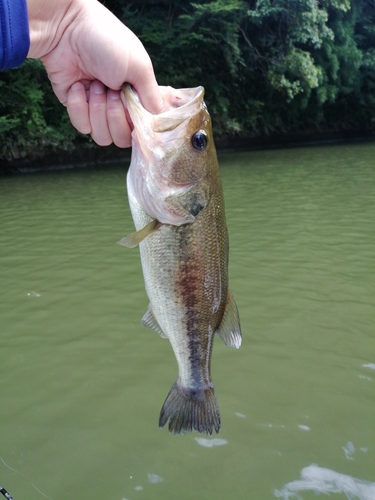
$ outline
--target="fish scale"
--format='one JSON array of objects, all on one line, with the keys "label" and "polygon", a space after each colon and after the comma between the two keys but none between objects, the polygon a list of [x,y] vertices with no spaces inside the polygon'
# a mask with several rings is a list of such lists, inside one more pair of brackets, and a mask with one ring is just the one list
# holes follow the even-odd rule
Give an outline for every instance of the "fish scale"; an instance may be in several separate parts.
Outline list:
[{"label": "fish scale", "polygon": [[221,182],[209,115],[203,100],[203,88],[175,90],[170,87],[161,87],[165,102],[180,103],[179,107],[173,106],[161,115],[152,115],[143,108],[134,89],[127,84],[123,91],[123,99],[134,125],[132,159],[127,178],[129,203],[137,232],[123,239],[120,243],[132,247],[139,244],[145,286],[150,304],[141,323],[169,339],[178,364],[178,376],[165,401],[160,414],[159,424],[162,428],[167,423],[170,431],[177,434],[195,430],[202,433],[220,432],[221,420],[210,370],[214,334],[218,334],[227,345],[238,348],[242,342],[238,312],[232,295],[228,289],[228,238]]}]

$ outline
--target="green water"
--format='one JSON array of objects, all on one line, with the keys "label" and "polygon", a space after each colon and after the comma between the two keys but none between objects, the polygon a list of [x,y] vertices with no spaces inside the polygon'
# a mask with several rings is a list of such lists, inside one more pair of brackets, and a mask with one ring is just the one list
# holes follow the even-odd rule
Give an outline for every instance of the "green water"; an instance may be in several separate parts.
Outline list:
[{"label": "green water", "polygon": [[[347,480],[366,492],[349,498],[375,499],[375,209],[375,144],[232,154],[220,157],[230,237],[230,283],[240,311],[244,343],[238,351],[225,347],[219,338],[215,340],[212,369],[222,417],[222,430],[218,436],[174,436],[158,428],[159,410],[178,372],[170,343],[139,324],[148,304],[143,285],[138,250],[128,250],[114,243],[133,230],[126,194],[125,167],[8,177],[0,179],[0,483],[17,500],[66,499],[93,500],[194,499],[215,500],[234,499],[317,498],[331,492],[334,499],[348,499]],[[316,463],[317,482],[307,473]],[[321,481],[327,468],[330,481]]]}]

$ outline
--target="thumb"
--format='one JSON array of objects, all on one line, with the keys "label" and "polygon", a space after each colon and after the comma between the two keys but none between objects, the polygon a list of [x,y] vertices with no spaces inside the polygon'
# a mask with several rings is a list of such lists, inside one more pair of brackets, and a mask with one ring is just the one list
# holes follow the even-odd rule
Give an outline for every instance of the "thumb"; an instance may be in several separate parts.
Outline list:
[{"label": "thumb", "polygon": [[[153,114],[158,114],[164,111],[164,102],[158,85],[155,76],[151,60],[140,41],[138,40],[140,45],[142,46],[143,51],[135,51],[138,55],[136,62],[134,60],[133,64],[129,64],[129,70],[126,83],[130,83],[135,89],[140,99],[142,104],[146,110]],[[143,56],[139,57],[140,53]]]}]

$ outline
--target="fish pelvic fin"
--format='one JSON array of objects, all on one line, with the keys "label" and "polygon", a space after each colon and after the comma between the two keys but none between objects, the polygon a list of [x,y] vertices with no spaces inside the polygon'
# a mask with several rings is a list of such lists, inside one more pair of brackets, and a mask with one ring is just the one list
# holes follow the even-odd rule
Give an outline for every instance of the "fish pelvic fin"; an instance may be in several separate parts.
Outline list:
[{"label": "fish pelvic fin", "polygon": [[153,220],[148,224],[141,229],[121,239],[118,243],[119,244],[128,248],[133,248],[137,246],[141,242],[151,233],[159,228],[161,224],[157,220]]},{"label": "fish pelvic fin", "polygon": [[206,389],[192,389],[179,386],[178,382],[174,383],[162,407],[159,419],[159,427],[163,427],[169,421],[168,430],[174,434],[183,434],[195,430],[199,432],[211,435],[214,429],[219,434],[221,423],[220,413],[213,386]]},{"label": "fish pelvic fin", "polygon": [[159,334],[162,338],[167,338],[167,336],[162,329],[154,315],[151,305],[150,303],[146,312],[142,318],[141,323],[144,327],[149,328],[153,330]]},{"label": "fish pelvic fin", "polygon": [[228,290],[228,293],[226,306],[222,320],[218,328],[215,333],[220,337],[227,346],[237,348],[237,349],[241,346],[242,338],[238,309],[233,296],[230,290]]}]

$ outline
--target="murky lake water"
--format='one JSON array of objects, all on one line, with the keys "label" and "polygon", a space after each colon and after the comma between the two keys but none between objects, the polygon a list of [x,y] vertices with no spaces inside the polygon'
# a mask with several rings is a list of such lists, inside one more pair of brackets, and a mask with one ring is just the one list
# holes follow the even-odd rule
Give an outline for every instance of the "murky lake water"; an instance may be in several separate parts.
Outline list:
[{"label": "murky lake water", "polygon": [[306,500],[332,493],[335,499],[375,499],[375,238],[375,144],[232,154],[220,157],[230,237],[230,284],[240,310],[244,344],[238,351],[225,347],[219,338],[215,340],[212,369],[222,417],[221,434],[210,437],[195,433],[176,437],[157,427],[160,408],[178,372],[170,343],[139,324],[147,305],[137,248],[131,251],[114,243],[133,230],[125,189],[125,168],[107,168],[1,178],[0,183],[0,270],[1,276],[0,329],[0,482],[16,500],[67,499],[92,500],[193,499],[216,500],[250,498],[256,500],[300,498]]}]

